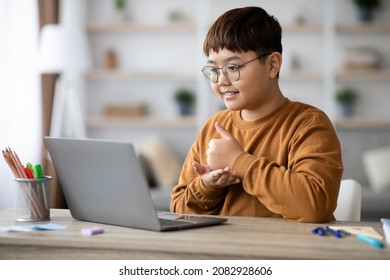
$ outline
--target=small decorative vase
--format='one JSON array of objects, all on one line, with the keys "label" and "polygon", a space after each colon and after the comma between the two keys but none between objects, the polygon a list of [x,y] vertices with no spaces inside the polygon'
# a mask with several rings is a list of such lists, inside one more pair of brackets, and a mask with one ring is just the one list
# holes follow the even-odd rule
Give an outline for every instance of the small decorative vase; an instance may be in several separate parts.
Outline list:
[{"label": "small decorative vase", "polygon": [[178,102],[178,107],[179,113],[181,116],[185,116],[190,115],[191,109],[191,104],[187,102]]},{"label": "small decorative vase", "polygon": [[372,8],[368,7],[359,7],[359,17],[362,22],[368,22],[372,21],[373,17],[373,15]]},{"label": "small decorative vase", "polygon": [[353,104],[349,103],[342,103],[341,106],[341,113],[343,117],[349,117],[353,115]]}]

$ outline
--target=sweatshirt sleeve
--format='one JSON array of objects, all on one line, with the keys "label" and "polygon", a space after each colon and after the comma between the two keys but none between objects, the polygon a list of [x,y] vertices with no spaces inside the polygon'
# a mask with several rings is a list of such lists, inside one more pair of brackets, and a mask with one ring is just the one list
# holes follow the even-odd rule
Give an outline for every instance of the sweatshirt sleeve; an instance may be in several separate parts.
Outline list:
[{"label": "sweatshirt sleeve", "polygon": [[308,125],[303,125],[295,131],[289,142],[287,153],[287,165],[280,164],[266,157],[252,155],[244,152],[235,161],[233,168],[242,179],[244,191],[255,197],[266,207],[271,211],[287,219],[302,222],[323,222],[334,220],[333,213],[336,207],[339,187],[343,170],[341,157],[340,144],[332,125],[325,121],[325,125],[321,122]]}]

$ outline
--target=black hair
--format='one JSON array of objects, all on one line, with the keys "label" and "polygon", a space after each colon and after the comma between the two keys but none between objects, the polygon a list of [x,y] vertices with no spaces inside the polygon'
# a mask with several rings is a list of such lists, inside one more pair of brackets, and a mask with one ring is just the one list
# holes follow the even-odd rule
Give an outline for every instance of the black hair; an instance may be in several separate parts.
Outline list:
[{"label": "black hair", "polygon": [[282,47],[281,38],[282,30],[278,21],[274,16],[270,15],[263,9],[259,7],[244,7],[230,10],[221,15],[214,23],[209,30],[204,41],[203,50],[207,57],[211,50],[217,52],[222,49],[227,49],[234,52],[243,52],[252,51],[256,52],[259,56],[269,52],[277,52],[282,53]]}]

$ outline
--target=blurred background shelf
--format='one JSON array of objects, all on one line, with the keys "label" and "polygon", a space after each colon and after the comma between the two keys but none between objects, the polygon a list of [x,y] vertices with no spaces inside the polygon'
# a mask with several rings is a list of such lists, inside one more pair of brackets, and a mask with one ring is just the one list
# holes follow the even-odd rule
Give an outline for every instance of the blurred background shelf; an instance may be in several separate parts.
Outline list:
[{"label": "blurred background shelf", "polygon": [[336,31],[342,33],[373,33],[371,32],[378,33],[390,33],[390,23],[385,23],[379,22],[381,23],[375,22],[372,22],[368,23],[363,23],[343,24],[337,24],[336,27]]},{"label": "blurred background shelf", "polygon": [[359,117],[340,118],[336,120],[335,125],[337,129],[348,130],[381,130],[390,131],[390,118],[385,118],[363,117],[361,116]]},{"label": "blurred background shelf", "polygon": [[119,32],[196,32],[196,25],[192,23],[181,22],[179,23],[172,23],[150,24],[144,24],[127,21],[123,22],[117,22],[95,23],[88,23],[86,27],[87,31],[91,33]]},{"label": "blurred background shelf", "polygon": [[337,73],[337,79],[340,81],[390,81],[390,69],[372,69],[370,70],[342,70]]},{"label": "blurred background shelf", "polygon": [[104,81],[127,80],[142,80],[171,81],[193,81],[197,78],[193,73],[189,73],[169,70],[165,71],[140,71],[124,69],[108,69],[103,68],[99,69],[94,69],[90,71],[87,76],[88,80]]},{"label": "blurred background shelf", "polygon": [[291,71],[282,72],[281,71],[280,76],[283,81],[287,80],[288,81],[322,81],[323,79],[323,73],[314,71],[297,70],[293,70]]},{"label": "blurred background shelf", "polygon": [[89,116],[87,120],[87,124],[89,128],[118,128],[123,129],[130,128],[157,128],[196,128],[196,120],[194,116],[180,117],[163,117],[151,116],[129,117],[105,116]]},{"label": "blurred background shelf", "polygon": [[300,33],[298,32],[309,33],[319,33],[323,31],[323,26],[322,24],[304,23],[300,24],[296,23],[292,23],[288,24],[283,24],[281,25],[282,29],[282,32],[295,32]]}]

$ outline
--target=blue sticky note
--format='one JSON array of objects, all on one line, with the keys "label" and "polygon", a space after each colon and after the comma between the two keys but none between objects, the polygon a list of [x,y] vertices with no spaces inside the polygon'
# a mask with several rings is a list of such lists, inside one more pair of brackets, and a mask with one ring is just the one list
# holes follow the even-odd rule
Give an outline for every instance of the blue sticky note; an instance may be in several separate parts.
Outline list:
[{"label": "blue sticky note", "polygon": [[59,230],[67,228],[64,226],[51,223],[47,224],[31,225],[22,226],[24,227],[33,230],[37,231],[40,230]]}]

